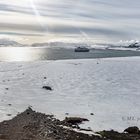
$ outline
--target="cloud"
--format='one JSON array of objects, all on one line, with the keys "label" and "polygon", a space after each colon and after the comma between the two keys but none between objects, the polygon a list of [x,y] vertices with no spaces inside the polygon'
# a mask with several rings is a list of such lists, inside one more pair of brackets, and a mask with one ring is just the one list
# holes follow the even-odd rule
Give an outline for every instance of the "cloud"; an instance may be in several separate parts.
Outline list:
[{"label": "cloud", "polygon": [[28,14],[32,14],[33,16],[34,12],[29,8],[25,8],[27,7],[13,5],[7,4],[0,4],[0,11],[8,12],[15,13],[19,13]]},{"label": "cloud", "polygon": [[41,34],[37,34],[25,33],[11,32],[0,32],[0,35],[6,35],[19,36],[44,36]]},{"label": "cloud", "polygon": [[40,32],[40,33],[45,31],[42,29],[43,28],[37,25],[25,24],[8,23],[0,23],[0,29],[3,30],[10,30],[21,31],[32,32],[30,31],[35,32]]},{"label": "cloud", "polygon": [[138,0],[133,1],[131,0],[89,0],[51,0],[53,1],[45,0],[14,0],[13,4],[10,0],[0,0],[0,11],[1,15],[0,26],[0,34],[5,34],[23,36],[23,35],[30,36],[39,35],[52,34],[56,35],[60,34],[60,36],[79,36],[83,33],[87,34],[90,37],[97,38],[102,37],[110,39],[136,38],[140,38],[140,33],[138,32],[140,29],[139,22],[140,24],[140,1]]}]

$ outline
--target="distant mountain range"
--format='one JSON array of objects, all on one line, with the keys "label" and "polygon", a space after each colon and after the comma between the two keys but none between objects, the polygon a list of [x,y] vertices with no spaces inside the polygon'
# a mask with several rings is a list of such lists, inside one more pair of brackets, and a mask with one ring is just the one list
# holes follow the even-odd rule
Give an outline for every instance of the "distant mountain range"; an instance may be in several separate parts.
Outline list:
[{"label": "distant mountain range", "polygon": [[88,46],[88,44],[84,43],[73,43],[59,42],[47,42],[49,43],[45,42],[47,43],[36,43],[32,44],[32,47],[52,47],[65,48],[71,48],[82,45]]},{"label": "distant mountain range", "polygon": [[24,45],[12,40],[8,39],[7,39],[3,38],[5,39],[0,39],[0,47],[4,47],[11,46],[16,47],[20,47],[24,46]]},{"label": "distant mountain range", "polygon": [[71,42],[73,43],[65,42],[51,42],[35,43],[31,44],[33,45],[22,44],[17,42],[13,40],[3,38],[1,39],[0,40],[0,47],[22,47],[26,46],[37,47],[55,48],[73,48],[81,46],[84,46],[94,48],[117,48],[115,47],[122,48],[128,48],[132,49],[135,48],[140,49],[140,42],[130,41],[117,43],[115,44],[95,44],[79,43],[75,43]]},{"label": "distant mountain range", "polygon": [[75,47],[81,45],[85,45],[87,44],[81,43],[73,43],[59,42],[50,42],[36,43],[31,44],[33,45],[29,45],[25,44],[27,45],[19,43],[16,41],[5,38],[1,38],[3,39],[0,39],[0,47],[9,47],[7,46],[16,47],[22,47],[26,46],[37,47],[49,47],[47,48],[52,47],[64,48]]}]

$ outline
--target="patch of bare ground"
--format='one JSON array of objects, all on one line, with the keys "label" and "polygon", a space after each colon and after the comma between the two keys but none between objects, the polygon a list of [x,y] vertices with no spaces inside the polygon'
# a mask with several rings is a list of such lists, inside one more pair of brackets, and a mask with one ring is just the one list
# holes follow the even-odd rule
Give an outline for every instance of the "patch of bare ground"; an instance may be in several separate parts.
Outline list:
[{"label": "patch of bare ground", "polygon": [[[47,115],[33,111],[30,107],[27,110],[13,118],[13,119],[8,121],[4,121],[0,123],[0,140],[140,140],[139,128],[133,127],[129,129],[127,129],[128,131],[121,133],[116,132],[112,130],[113,131],[106,131],[98,132],[96,135],[92,134],[85,134],[81,132],[80,132],[80,127],[77,125],[83,121],[88,121],[87,119],[79,118],[67,118],[63,121],[58,120],[56,119],[51,115]],[[74,131],[74,127],[75,128],[79,131]]]}]

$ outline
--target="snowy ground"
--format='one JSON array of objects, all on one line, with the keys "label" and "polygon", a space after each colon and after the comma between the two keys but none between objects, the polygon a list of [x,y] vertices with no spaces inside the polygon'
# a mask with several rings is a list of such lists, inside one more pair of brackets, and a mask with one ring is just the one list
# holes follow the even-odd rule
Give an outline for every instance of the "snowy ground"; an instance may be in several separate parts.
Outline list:
[{"label": "snowy ground", "polygon": [[[32,108],[48,114],[55,114],[57,118],[61,119],[67,115],[64,114],[69,112],[70,116],[79,116],[87,118],[91,121],[82,127],[90,127],[96,131],[106,129],[114,129],[120,131],[124,130],[126,127],[136,125],[140,127],[140,61],[140,57],[131,57],[129,58],[112,58],[104,59],[82,60],[69,60],[53,61],[31,62],[17,62],[13,63],[1,62],[0,65],[0,121],[11,118],[18,113],[26,109],[30,105],[34,107]],[[41,88],[44,85],[48,85],[52,87],[54,91],[47,91]],[[12,114],[12,116],[8,116],[7,114]],[[94,112],[94,115],[89,115]],[[44,79],[45,76],[48,79]]]}]

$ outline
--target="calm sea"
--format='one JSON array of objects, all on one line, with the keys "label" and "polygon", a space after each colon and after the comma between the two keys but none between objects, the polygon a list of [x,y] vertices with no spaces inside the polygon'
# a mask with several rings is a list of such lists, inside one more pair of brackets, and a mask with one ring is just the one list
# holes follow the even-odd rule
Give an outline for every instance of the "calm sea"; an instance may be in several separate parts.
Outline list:
[{"label": "calm sea", "polygon": [[74,49],[67,49],[47,48],[43,48],[25,47],[1,47],[0,50],[0,61],[32,61],[49,60],[55,60],[72,59],[84,59],[89,58],[87,59],[100,58],[117,57],[137,56],[140,56],[140,52],[138,51],[131,51],[109,50],[95,49],[91,49],[90,52],[74,52]]}]

